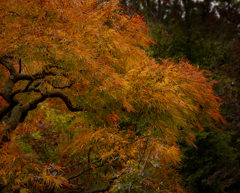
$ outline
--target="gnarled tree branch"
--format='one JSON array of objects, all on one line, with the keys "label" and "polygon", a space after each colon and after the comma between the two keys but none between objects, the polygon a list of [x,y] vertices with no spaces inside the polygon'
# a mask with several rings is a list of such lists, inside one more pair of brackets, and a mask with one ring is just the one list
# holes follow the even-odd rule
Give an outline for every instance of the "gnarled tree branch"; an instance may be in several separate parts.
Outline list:
[{"label": "gnarled tree branch", "polygon": [[22,112],[28,112],[28,111],[36,109],[37,105],[41,102],[45,101],[48,98],[59,98],[63,100],[63,101],[66,105],[70,111],[74,112],[83,111],[84,109],[78,106],[74,106],[71,101],[68,97],[67,95],[60,91],[51,91],[41,94],[43,95],[35,99],[31,102],[26,105],[25,104],[22,108]]},{"label": "gnarled tree branch", "polygon": [[[62,92],[58,91],[52,91],[50,92],[46,92],[42,94],[43,95],[35,99],[29,103],[23,106],[18,105],[18,103],[15,104],[12,108],[11,105],[8,105],[0,115],[2,116],[11,110],[11,107],[12,109],[12,111],[8,125],[10,125],[6,132],[10,133],[16,129],[19,123],[23,121],[29,111],[36,109],[38,104],[44,101],[48,98],[58,98],[62,99],[70,111],[74,112],[83,111],[83,110],[81,107],[72,105],[71,100],[68,98],[69,97]],[[29,90],[32,90],[39,92],[41,91],[33,87],[30,87]],[[14,92],[14,94],[18,94],[16,93],[21,91],[22,90],[18,90]]]}]

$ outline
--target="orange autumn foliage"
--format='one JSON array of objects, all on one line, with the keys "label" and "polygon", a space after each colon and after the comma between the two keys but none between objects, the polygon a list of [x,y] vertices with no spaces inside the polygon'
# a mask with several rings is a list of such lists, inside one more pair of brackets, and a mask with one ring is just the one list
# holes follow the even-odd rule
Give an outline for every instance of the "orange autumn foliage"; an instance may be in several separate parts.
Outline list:
[{"label": "orange autumn foliage", "polygon": [[119,5],[118,1],[83,0],[3,0],[0,3],[0,71],[0,94],[1,98],[0,115],[1,124],[0,175],[0,191],[5,192],[21,191],[26,192],[65,192],[69,191],[74,192],[120,192],[131,191],[140,192],[144,189],[153,192],[159,191],[166,192],[184,192],[179,184],[181,178],[172,166],[180,164],[180,151],[177,144],[178,139],[185,139],[190,145],[194,145],[193,129],[203,130],[202,125],[214,128],[215,121],[223,121],[219,113],[218,99],[214,95],[211,85],[200,70],[183,61],[177,64],[163,59],[160,65],[144,51],[152,41],[149,37],[147,26],[139,15],[127,16]]}]

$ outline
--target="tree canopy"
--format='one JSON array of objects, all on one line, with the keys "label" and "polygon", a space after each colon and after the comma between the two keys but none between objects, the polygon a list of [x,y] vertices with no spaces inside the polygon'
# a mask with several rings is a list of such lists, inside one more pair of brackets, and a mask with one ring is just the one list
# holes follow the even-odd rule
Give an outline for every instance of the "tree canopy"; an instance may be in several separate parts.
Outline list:
[{"label": "tree canopy", "polygon": [[119,192],[130,191],[139,192],[143,189],[149,192],[160,190],[164,192],[182,192],[179,182],[179,175],[172,167],[180,162],[180,151],[176,142],[179,139],[185,140],[189,145],[194,145],[193,129],[203,131],[203,126],[214,127],[215,121],[224,121],[219,113],[219,99],[213,95],[212,85],[203,74],[209,73],[192,66],[186,61],[182,60],[176,64],[168,60],[159,59],[160,63],[149,57],[145,50],[154,42],[149,37],[148,28],[139,14],[127,14],[119,5],[118,1],[85,0],[2,0],[0,4],[0,48],[0,83],[1,107],[0,111],[1,131],[0,190],[4,192],[15,191],[26,192],[30,191],[43,192],[53,192],[70,190],[68,192]]}]

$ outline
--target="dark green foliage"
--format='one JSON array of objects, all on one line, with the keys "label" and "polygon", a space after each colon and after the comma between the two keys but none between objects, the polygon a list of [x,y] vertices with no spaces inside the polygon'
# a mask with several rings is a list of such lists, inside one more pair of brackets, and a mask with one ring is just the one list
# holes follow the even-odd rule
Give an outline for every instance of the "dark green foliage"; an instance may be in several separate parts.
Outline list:
[{"label": "dark green foliage", "polygon": [[[194,65],[199,65],[200,69],[207,69],[213,72],[212,76],[218,83],[214,84],[215,94],[222,99],[221,104],[221,114],[227,121],[229,125],[216,125],[222,131],[219,133],[210,132],[210,129],[203,133],[196,133],[196,142],[197,150],[186,145],[182,144],[182,150],[183,154],[182,161],[182,165],[180,168],[186,190],[192,193],[235,193],[240,192],[240,187],[239,183],[240,179],[240,102],[240,56],[240,42],[238,25],[240,24],[239,9],[240,4],[235,1],[230,1],[220,0],[218,4],[215,4],[215,8],[210,9],[211,5],[211,1],[195,2],[187,0],[181,6],[179,1],[169,2],[166,8],[165,16],[160,25],[153,25],[152,30],[153,35],[158,45],[152,45],[149,54],[156,58],[170,58],[174,61],[178,61],[182,58],[188,60]],[[217,18],[216,12],[222,16]],[[184,16],[182,15],[184,11],[186,11]]]},{"label": "dark green foliage", "polygon": [[235,185],[236,181],[236,173],[234,176],[234,170],[239,169],[239,164],[237,160],[237,153],[236,149],[232,147],[231,140],[231,135],[226,133],[220,133],[208,132],[204,133],[196,132],[196,144],[198,148],[196,149],[183,145],[183,154],[182,158],[183,164],[180,168],[185,184],[186,189],[191,193],[196,192],[204,192],[208,193],[217,192],[225,192],[225,189]]},{"label": "dark green foliage", "polygon": [[197,64],[203,69],[207,69],[211,70],[226,63],[228,59],[227,56],[227,46],[221,42],[208,39],[204,39],[200,32],[194,29],[188,30],[184,29],[182,26],[176,25],[160,25],[156,27],[152,30],[154,38],[157,42],[157,45],[152,45],[152,52],[149,53],[156,58],[165,58],[163,59],[171,58],[176,62],[181,59],[185,59],[189,60],[193,64]]},{"label": "dark green foliage", "polygon": [[221,113],[227,121],[228,125],[217,125],[222,131],[219,133],[214,133],[207,131],[204,133],[196,133],[197,144],[198,150],[196,150],[185,145],[182,146],[183,156],[183,164],[180,169],[184,178],[185,186],[190,192],[203,193],[217,193],[221,192],[226,193],[236,193],[240,191],[240,187],[239,183],[240,179],[240,134],[239,130],[240,126],[240,113],[239,109],[240,105],[239,88],[239,82],[237,77],[232,72],[231,67],[234,65],[225,65],[214,70],[212,78],[218,80],[218,84],[214,84],[215,93],[224,100],[221,101]]}]

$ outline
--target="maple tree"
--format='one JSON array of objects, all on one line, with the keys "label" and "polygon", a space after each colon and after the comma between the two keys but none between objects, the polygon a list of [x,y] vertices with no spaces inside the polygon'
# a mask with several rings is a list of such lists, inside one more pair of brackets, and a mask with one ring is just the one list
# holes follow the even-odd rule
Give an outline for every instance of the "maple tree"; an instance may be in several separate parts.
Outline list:
[{"label": "maple tree", "polygon": [[0,77],[1,81],[0,85],[1,107],[0,111],[1,129],[0,191],[7,192],[59,192],[120,192],[129,191],[140,192],[144,190],[148,192],[184,192],[179,184],[180,178],[177,172],[171,167],[180,163],[180,151],[176,142],[181,139],[194,146],[194,139],[193,130],[197,129],[203,131],[202,126],[215,128],[214,121],[224,121],[219,113],[218,98],[214,96],[211,84],[204,75],[205,71],[200,71],[183,60],[176,64],[167,60],[161,60],[159,64],[144,51],[152,41],[149,37],[147,26],[139,15],[127,15],[121,8],[118,1],[82,0],[2,0],[0,4],[1,13],[0,32],[0,66],[1,70]]}]

